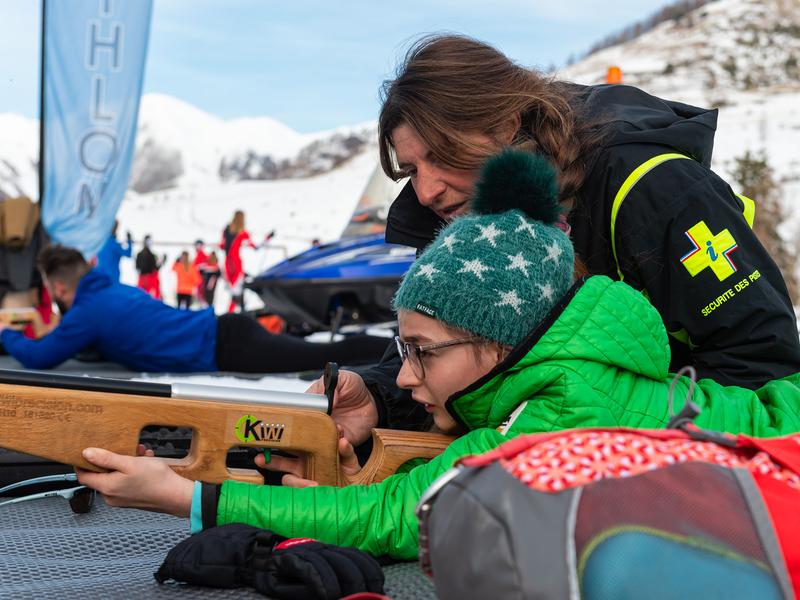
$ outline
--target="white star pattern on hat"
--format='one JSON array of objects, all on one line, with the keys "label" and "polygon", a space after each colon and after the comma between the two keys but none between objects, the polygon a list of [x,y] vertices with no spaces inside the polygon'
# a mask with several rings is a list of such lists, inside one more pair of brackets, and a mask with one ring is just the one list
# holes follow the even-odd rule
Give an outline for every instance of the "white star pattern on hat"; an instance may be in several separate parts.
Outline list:
[{"label": "white star pattern on hat", "polygon": [[443,238],[442,245],[446,247],[451,255],[453,251],[453,246],[458,243],[463,243],[463,240],[458,239],[455,235],[451,233]]},{"label": "white star pattern on hat", "polygon": [[516,233],[521,231],[525,231],[529,233],[531,237],[535,239],[537,235],[532,223],[520,215],[516,215],[520,222],[520,225],[513,231]]},{"label": "white star pattern on hat", "polygon": [[552,301],[554,296],[554,290],[549,282],[544,285],[536,283],[537,287],[541,290],[541,297],[549,301]]},{"label": "white star pattern on hat", "polygon": [[483,272],[493,270],[492,268],[482,263],[479,258],[468,261],[459,258],[458,260],[463,263],[463,267],[456,273],[471,273],[478,277],[479,280],[484,281]]},{"label": "white star pattern on hat", "polygon": [[433,283],[433,274],[441,272],[440,270],[435,268],[433,264],[426,264],[421,266],[415,275],[415,277],[422,276],[426,277],[429,282]]},{"label": "white star pattern on hat", "polygon": [[528,275],[528,271],[527,268],[534,263],[530,261],[526,260],[521,252],[513,256],[509,254],[506,255],[510,262],[510,263],[506,268],[506,270],[510,270],[515,269],[520,270],[524,274],[527,279]]},{"label": "white star pattern on hat", "polygon": [[517,314],[521,314],[519,307],[527,301],[520,298],[515,290],[504,292],[499,292],[501,301],[494,304],[494,306],[511,306]]},{"label": "white star pattern on hat", "polygon": [[546,246],[547,256],[542,260],[545,262],[551,260],[558,266],[560,263],[559,258],[563,252],[560,246],[554,241],[550,245]]},{"label": "white star pattern on hat", "polygon": [[489,225],[485,227],[477,223],[477,227],[481,230],[481,234],[472,241],[475,242],[486,239],[493,247],[497,247],[496,246],[495,238],[505,233],[505,231],[497,229],[494,223],[490,223]]}]

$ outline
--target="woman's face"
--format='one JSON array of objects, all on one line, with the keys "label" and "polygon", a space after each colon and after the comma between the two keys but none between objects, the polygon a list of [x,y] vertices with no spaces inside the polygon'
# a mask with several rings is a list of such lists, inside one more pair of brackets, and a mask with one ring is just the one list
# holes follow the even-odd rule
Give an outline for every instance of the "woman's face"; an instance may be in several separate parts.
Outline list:
[{"label": "woman's face", "polygon": [[[456,431],[457,423],[444,407],[446,400],[453,394],[465,388],[489,372],[501,359],[498,349],[487,345],[462,344],[430,351],[422,355],[421,360],[424,366],[425,377],[421,379],[415,373],[408,360],[404,361],[397,378],[397,386],[411,391],[413,400],[424,405],[426,410],[432,414],[436,426],[447,434]],[[447,328],[442,322],[412,311],[401,310],[398,314],[400,340],[422,346],[466,337]]]},{"label": "woman's face", "polygon": [[[391,137],[400,170],[406,173],[410,178],[420,204],[429,208],[447,222],[467,212],[469,207],[468,202],[477,178],[478,170],[469,171],[454,169],[438,162],[424,141],[413,128],[406,124],[401,124],[392,131]],[[476,141],[489,143],[489,139],[476,136]]]}]

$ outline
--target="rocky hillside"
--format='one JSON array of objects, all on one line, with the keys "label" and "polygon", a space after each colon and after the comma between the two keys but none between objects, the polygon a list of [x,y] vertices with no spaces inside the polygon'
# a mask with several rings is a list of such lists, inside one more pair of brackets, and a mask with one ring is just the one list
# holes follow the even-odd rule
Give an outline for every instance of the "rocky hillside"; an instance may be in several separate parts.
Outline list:
[{"label": "rocky hillside", "polygon": [[665,21],[635,39],[598,51],[558,73],[558,77],[582,83],[603,83],[608,66],[616,65],[622,68],[624,83],[640,87],[658,96],[720,110],[713,162],[713,167],[724,176],[730,176],[734,160],[748,151],[765,154],[783,187],[784,203],[794,219],[789,225],[796,227],[800,194],[800,0],[717,0],[674,19]]}]

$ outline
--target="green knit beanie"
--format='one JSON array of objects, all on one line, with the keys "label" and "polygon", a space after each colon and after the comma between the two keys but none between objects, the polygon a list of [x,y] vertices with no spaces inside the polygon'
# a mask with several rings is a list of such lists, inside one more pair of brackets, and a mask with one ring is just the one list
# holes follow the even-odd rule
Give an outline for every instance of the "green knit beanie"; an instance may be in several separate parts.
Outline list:
[{"label": "green knit beanie", "polygon": [[557,199],[558,190],[555,171],[544,157],[527,152],[506,150],[488,160],[480,174],[470,214],[458,218],[444,228],[407,272],[394,299],[394,308],[414,311],[505,345],[515,346],[539,324],[572,284],[574,256],[573,247],[567,235],[556,225],[561,211]]}]

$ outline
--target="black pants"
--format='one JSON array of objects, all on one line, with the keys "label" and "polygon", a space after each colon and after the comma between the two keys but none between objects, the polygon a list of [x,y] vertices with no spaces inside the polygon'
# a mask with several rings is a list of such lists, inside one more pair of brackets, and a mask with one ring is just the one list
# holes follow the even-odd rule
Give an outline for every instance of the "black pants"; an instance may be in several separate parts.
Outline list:
[{"label": "black pants", "polygon": [[371,364],[377,362],[386,350],[389,340],[383,337],[360,335],[347,338],[341,341],[327,344],[307,342],[301,338],[285,334],[271,334],[252,317],[242,314],[229,313],[218,317],[216,356],[218,370],[254,373],[275,373],[322,369],[327,362],[336,362],[341,365]]},{"label": "black pants", "polygon": [[182,294],[178,293],[177,296],[177,308],[181,309],[182,308],[189,309],[191,305],[192,299],[192,294]]}]

